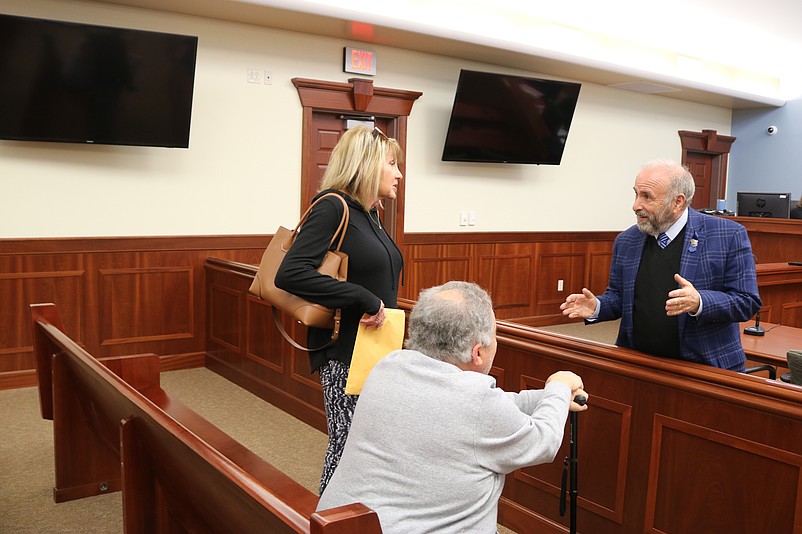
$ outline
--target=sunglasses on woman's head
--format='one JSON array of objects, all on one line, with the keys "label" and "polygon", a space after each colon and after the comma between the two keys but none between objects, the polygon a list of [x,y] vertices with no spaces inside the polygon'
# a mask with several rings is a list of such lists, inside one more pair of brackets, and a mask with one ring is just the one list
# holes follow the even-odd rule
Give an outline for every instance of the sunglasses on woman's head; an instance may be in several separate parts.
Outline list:
[{"label": "sunglasses on woman's head", "polygon": [[380,138],[386,141],[389,140],[388,136],[377,127],[375,126],[372,132],[373,139]]}]

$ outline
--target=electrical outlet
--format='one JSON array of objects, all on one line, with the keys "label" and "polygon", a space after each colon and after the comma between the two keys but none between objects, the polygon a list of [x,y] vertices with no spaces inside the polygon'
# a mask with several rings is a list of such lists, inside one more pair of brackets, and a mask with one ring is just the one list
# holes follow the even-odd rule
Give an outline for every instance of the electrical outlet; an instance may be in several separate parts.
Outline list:
[{"label": "electrical outlet", "polygon": [[559,279],[557,283],[557,290],[558,292],[562,292],[564,288],[564,281],[563,279]]},{"label": "electrical outlet", "polygon": [[248,68],[247,71],[247,82],[257,84],[261,83],[261,70]]},{"label": "electrical outlet", "polygon": [[468,212],[464,211],[460,212],[460,226],[467,226],[469,221],[469,216]]}]

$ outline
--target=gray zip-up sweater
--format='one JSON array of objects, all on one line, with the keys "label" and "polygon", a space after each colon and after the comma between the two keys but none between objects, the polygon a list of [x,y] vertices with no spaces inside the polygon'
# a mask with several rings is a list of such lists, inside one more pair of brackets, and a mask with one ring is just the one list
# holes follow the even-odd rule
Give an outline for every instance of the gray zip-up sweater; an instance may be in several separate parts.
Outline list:
[{"label": "gray zip-up sweater", "polygon": [[519,468],[553,461],[562,441],[571,393],[567,384],[552,381],[542,390],[526,390],[520,393],[507,393],[496,387],[492,377],[458,368],[415,351],[401,350],[389,354],[374,367],[363,388],[342,458],[318,505],[318,511],[359,501],[376,511],[386,534],[438,532],[495,533],[497,525],[497,509],[505,475]]}]

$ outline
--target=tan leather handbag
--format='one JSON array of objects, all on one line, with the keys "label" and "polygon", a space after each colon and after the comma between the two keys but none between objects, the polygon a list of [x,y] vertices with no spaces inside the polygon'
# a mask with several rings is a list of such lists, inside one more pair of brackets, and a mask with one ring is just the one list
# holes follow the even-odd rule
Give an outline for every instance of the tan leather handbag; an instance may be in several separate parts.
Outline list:
[{"label": "tan leather handbag", "polygon": [[[335,193],[329,193],[322,196],[308,208],[292,231],[284,227],[279,227],[265,251],[254,279],[249,289],[250,294],[270,303],[276,325],[280,332],[294,347],[304,351],[320,350],[333,344],[339,336],[341,313],[340,309],[332,309],[316,304],[276,287],[274,281],[281,262],[292,245],[298,232],[316,204],[326,197],[336,197],[343,203],[344,211],[339,225],[331,239],[329,249],[317,271],[341,281],[347,279],[348,255],[340,251],[346,232],[349,220],[349,209],[343,197]],[[286,313],[308,327],[327,328],[333,329],[331,340],[325,345],[315,348],[304,347],[291,338],[282,325],[279,311]],[[338,237],[337,246],[331,249]]]}]

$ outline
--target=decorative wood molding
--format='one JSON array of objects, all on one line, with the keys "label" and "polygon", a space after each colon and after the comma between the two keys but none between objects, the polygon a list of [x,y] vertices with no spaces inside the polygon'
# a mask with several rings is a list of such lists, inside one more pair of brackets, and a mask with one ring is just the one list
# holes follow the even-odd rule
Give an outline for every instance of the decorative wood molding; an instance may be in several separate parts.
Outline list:
[{"label": "decorative wood molding", "polygon": [[371,80],[356,78],[351,79],[348,83],[299,78],[293,78],[292,81],[298,92],[303,108],[341,112],[356,111],[376,114],[398,116],[408,116],[411,112],[415,100],[422,96],[422,92],[400,90],[378,87],[374,87]]},{"label": "decorative wood molding", "polygon": [[359,111],[367,111],[368,106],[373,96],[373,86],[372,81],[360,78],[353,78],[348,80],[353,86],[353,92],[354,108]]},{"label": "decorative wood molding", "polygon": [[683,150],[720,155],[729,154],[732,145],[737,138],[730,136],[719,135],[716,130],[705,129],[700,132],[683,130],[678,131],[681,141],[681,145]]}]

